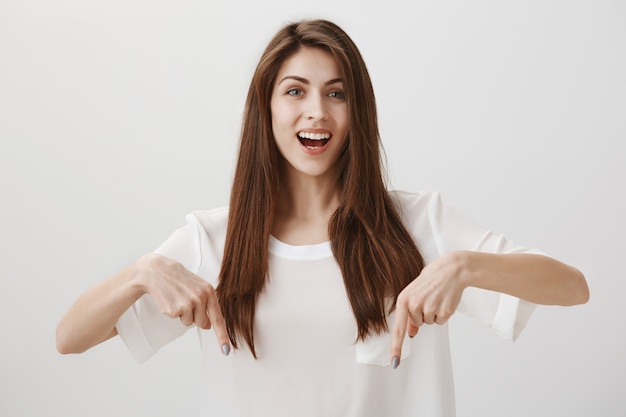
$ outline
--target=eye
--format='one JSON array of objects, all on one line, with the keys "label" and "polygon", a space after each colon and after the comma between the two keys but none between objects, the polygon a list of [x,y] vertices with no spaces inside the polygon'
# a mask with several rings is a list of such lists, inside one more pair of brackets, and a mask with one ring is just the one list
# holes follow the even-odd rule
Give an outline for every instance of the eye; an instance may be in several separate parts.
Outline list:
[{"label": "eye", "polygon": [[335,98],[341,100],[345,100],[345,93],[342,91],[334,91],[328,94],[331,98]]},{"label": "eye", "polygon": [[291,96],[300,96],[304,93],[303,92],[301,89],[297,88],[292,88],[290,89],[285,93]]}]

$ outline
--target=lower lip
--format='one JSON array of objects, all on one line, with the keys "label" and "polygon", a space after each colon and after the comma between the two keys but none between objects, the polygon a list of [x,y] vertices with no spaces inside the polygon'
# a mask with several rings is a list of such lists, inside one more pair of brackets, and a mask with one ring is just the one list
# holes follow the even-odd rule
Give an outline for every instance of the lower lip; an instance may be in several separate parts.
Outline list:
[{"label": "lower lip", "polygon": [[330,139],[325,145],[318,147],[308,147],[300,143],[301,147],[302,150],[306,153],[310,155],[318,155],[324,152],[325,150],[328,146],[330,142]]}]

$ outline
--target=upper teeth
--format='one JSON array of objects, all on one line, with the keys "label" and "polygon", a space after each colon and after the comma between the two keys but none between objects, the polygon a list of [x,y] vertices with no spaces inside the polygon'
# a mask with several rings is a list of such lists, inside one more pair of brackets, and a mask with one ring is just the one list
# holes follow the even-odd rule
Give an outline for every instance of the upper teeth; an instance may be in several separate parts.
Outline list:
[{"label": "upper teeth", "polygon": [[318,140],[329,139],[331,135],[329,134],[331,133],[319,133],[303,132],[299,132],[298,135],[300,138],[304,138],[314,140]]}]

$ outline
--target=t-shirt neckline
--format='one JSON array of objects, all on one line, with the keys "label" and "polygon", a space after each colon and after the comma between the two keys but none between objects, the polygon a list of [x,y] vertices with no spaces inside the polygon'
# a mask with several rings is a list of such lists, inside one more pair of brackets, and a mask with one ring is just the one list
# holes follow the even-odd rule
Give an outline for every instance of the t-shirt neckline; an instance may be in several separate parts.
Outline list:
[{"label": "t-shirt neckline", "polygon": [[326,258],[333,255],[330,241],[322,242],[322,243],[307,245],[292,245],[285,243],[270,235],[269,244],[269,252],[277,256],[284,258],[296,260],[314,260]]}]

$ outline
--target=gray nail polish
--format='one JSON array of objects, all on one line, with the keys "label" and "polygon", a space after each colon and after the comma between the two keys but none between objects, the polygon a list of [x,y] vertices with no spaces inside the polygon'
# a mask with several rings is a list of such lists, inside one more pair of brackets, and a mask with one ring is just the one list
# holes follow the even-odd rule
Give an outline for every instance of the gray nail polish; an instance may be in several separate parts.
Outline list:
[{"label": "gray nail polish", "polygon": [[228,356],[230,352],[230,346],[227,344],[223,344],[222,347],[222,351],[225,356]]},{"label": "gray nail polish", "polygon": [[400,361],[398,357],[396,356],[394,356],[392,360],[392,365],[393,369],[397,369],[400,363]]}]

